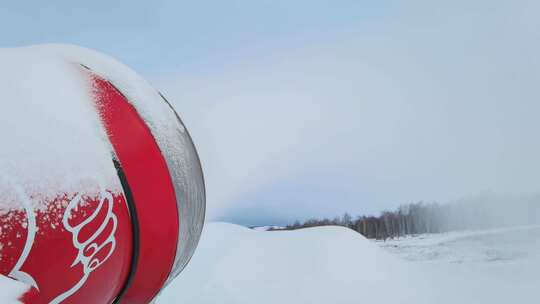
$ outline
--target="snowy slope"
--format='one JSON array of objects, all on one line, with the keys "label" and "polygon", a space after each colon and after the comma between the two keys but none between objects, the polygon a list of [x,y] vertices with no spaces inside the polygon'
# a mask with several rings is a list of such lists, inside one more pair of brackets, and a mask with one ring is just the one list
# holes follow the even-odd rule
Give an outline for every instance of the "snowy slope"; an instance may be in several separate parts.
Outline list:
[{"label": "snowy slope", "polygon": [[[302,303],[330,303],[343,304],[352,303],[405,304],[438,303],[445,304],[466,303],[477,304],[536,303],[538,286],[540,286],[540,259],[535,253],[540,247],[540,234],[528,233],[521,234],[521,240],[507,246],[508,234],[500,233],[451,234],[404,239],[398,242],[387,242],[383,248],[352,231],[337,227],[323,227],[294,231],[262,232],[226,223],[208,223],[205,228],[198,250],[186,269],[159,297],[157,303],[229,304]],[[528,254],[512,260],[479,260],[486,243],[505,252],[505,246]],[[433,259],[430,252],[436,251],[439,246],[454,256],[462,256],[461,262],[448,258]],[[403,259],[411,254],[416,251],[416,258]]]},{"label": "snowy slope", "polygon": [[193,259],[183,273],[168,287],[158,299],[158,303],[236,303],[257,304],[272,303],[361,303],[375,298],[381,303],[400,303],[404,299],[414,299],[414,303],[434,303],[430,293],[418,294],[415,289],[418,285],[424,290],[429,290],[428,283],[413,271],[412,267],[383,251],[374,244],[353,231],[337,227],[328,227],[282,232],[261,232],[230,224],[220,223],[206,224],[201,241]]}]

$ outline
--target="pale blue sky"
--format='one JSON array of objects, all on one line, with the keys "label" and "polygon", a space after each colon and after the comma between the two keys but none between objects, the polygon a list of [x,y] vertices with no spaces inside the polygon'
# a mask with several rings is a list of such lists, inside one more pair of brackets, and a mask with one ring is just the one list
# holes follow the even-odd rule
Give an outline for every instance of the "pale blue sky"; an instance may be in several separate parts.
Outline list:
[{"label": "pale blue sky", "polygon": [[373,213],[405,203],[420,200],[447,202],[471,194],[487,191],[522,194],[540,192],[540,145],[536,139],[539,128],[540,22],[537,16],[539,5],[534,1],[400,1],[312,1],[94,1],[90,2],[54,1],[29,3],[0,1],[0,46],[5,47],[54,42],[78,44],[108,53],[135,69],[169,97],[179,111],[198,145],[208,182],[208,218],[250,224],[281,224],[294,219],[315,216],[332,216],[348,211],[353,214]]},{"label": "pale blue sky", "polygon": [[342,28],[375,14],[380,14],[380,8],[375,8],[370,5],[363,5],[358,1],[270,1],[48,1],[44,3],[32,1],[2,1],[0,14],[2,27],[0,30],[1,44],[7,46],[32,44],[42,42],[55,42],[72,43],[95,48],[112,55],[143,73],[158,73],[163,70],[173,70],[180,66],[220,52],[231,52],[267,41]]}]

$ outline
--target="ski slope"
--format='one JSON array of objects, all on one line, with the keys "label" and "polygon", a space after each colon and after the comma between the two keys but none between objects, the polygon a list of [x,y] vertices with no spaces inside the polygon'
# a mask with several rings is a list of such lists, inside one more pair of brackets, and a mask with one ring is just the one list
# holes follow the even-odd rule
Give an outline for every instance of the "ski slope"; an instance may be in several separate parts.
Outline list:
[{"label": "ski slope", "polygon": [[[163,291],[156,303],[203,303],[244,304],[261,303],[409,303],[413,304],[430,303],[487,303],[491,304],[515,302],[528,303],[537,298],[535,291],[540,285],[538,277],[540,260],[535,254],[539,239],[530,231],[522,236],[526,245],[517,241],[524,251],[534,251],[523,258],[479,261],[467,251],[458,248],[476,248],[470,244],[481,244],[491,238],[495,245],[497,236],[505,240],[508,234],[502,233],[481,234],[443,235],[405,239],[383,243],[372,242],[352,231],[338,227],[323,227],[293,231],[263,232],[225,223],[208,223],[205,228],[198,250],[185,271]],[[444,243],[448,250],[470,258],[459,263],[456,258],[433,258],[429,252]]]}]

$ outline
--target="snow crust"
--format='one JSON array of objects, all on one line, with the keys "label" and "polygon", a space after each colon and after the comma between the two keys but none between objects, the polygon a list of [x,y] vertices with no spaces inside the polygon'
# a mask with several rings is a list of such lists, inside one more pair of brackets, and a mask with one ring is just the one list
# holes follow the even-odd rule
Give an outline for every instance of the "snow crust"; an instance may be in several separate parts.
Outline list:
[{"label": "snow crust", "polygon": [[111,150],[91,99],[91,89],[80,66],[68,62],[58,56],[40,51],[39,48],[30,47],[26,48],[0,49],[0,105],[0,192],[2,196],[0,203],[0,212],[19,207],[16,203],[21,201],[20,194],[24,192],[28,196],[39,194],[42,199],[32,200],[36,208],[41,208],[46,196],[81,189],[81,185],[89,190],[103,184],[112,185],[117,176],[111,163]]},{"label": "snow crust", "polygon": [[177,124],[177,119],[173,111],[164,103],[160,94],[144,79],[127,66],[117,61],[111,57],[90,49],[72,45],[52,44],[46,44],[32,47],[38,50],[59,56],[66,61],[87,66],[94,72],[108,80],[119,89],[136,108],[138,112],[149,126],[160,143],[160,147],[177,151],[175,152],[183,153],[176,141],[175,133],[178,129],[182,132],[186,132],[183,126]]},{"label": "snow crust", "polygon": [[0,303],[10,304],[13,303],[20,303],[19,299],[23,294],[29,290],[29,286],[17,281],[13,280],[2,275],[0,275]]}]

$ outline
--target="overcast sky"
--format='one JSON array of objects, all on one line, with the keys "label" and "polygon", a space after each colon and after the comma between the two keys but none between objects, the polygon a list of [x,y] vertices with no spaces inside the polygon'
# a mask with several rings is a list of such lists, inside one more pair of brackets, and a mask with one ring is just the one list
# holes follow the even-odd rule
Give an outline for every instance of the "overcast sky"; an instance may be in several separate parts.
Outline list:
[{"label": "overcast sky", "polygon": [[444,4],[431,1],[200,1],[194,3],[155,1],[93,1],[89,2],[51,1],[30,5],[0,0],[0,45],[4,47],[53,42],[80,44],[110,54],[133,68],[150,81],[172,101],[192,134],[202,158],[208,189],[208,218],[247,224],[278,224],[313,216],[333,216],[347,211],[353,214],[376,213],[401,204],[420,200],[446,202],[477,193],[527,194],[540,192],[540,142],[538,138],[540,123],[540,21],[537,1],[448,1]]}]

